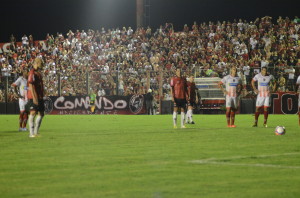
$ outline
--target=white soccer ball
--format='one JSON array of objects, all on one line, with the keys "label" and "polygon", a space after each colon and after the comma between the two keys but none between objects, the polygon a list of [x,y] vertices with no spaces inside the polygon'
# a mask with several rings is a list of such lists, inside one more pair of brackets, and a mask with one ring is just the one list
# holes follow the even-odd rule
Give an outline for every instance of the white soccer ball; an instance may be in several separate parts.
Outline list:
[{"label": "white soccer ball", "polygon": [[278,126],[274,129],[276,130],[274,131],[276,135],[284,135],[286,131],[284,126]]}]

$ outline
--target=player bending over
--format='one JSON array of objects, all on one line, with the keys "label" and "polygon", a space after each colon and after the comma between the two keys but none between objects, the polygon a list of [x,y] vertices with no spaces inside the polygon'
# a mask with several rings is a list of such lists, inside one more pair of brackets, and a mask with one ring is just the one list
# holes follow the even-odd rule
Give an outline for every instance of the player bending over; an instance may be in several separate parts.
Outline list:
[{"label": "player bending over", "polygon": [[181,70],[182,69],[178,68],[176,70],[176,76],[171,79],[171,84],[170,82],[171,87],[172,101],[174,102],[173,117],[173,122],[174,128],[177,128],[177,114],[179,108],[181,112],[181,128],[186,128],[184,125],[185,110],[186,104],[188,98],[187,85],[186,78],[181,76]]},{"label": "player bending over", "polygon": [[[219,86],[222,91],[226,97],[226,112],[227,126],[232,128],[236,128],[235,121],[235,114],[238,107],[238,97],[241,91],[242,85],[241,87],[242,83],[241,78],[237,76],[237,70],[235,66],[232,66],[230,70],[230,74],[226,76],[220,81]],[[225,85],[225,90],[223,86],[223,85]]]},{"label": "player bending over", "polygon": [[30,71],[28,77],[28,99],[27,108],[29,108],[30,113],[28,121],[29,121],[29,129],[30,133],[29,137],[34,138],[35,136],[36,138],[39,133],[39,129],[41,125],[44,114],[44,103],[43,99],[44,95],[44,89],[42,75],[40,71],[41,70],[43,66],[43,62],[41,58],[36,58],[33,63],[33,67]]},{"label": "player bending over", "polygon": [[[268,109],[270,106],[270,98],[271,88],[272,86],[274,90],[276,89],[276,85],[275,80],[273,76],[268,74],[267,72],[267,68],[266,67],[262,67],[261,71],[258,75],[257,73],[252,80],[251,84],[254,91],[257,95],[256,106],[255,116],[255,120],[253,126],[253,127],[257,127],[258,120],[260,113],[260,109],[263,108],[264,114],[264,121],[263,126],[267,128],[268,113]],[[257,82],[257,87],[256,89],[255,82]]]},{"label": "player bending over", "polygon": [[20,111],[19,120],[19,131],[27,131],[26,125],[27,123],[28,115],[26,111],[25,110],[25,106],[27,103],[27,71],[23,71],[22,74],[12,85],[14,88],[16,94],[17,92],[19,99],[19,107]]}]

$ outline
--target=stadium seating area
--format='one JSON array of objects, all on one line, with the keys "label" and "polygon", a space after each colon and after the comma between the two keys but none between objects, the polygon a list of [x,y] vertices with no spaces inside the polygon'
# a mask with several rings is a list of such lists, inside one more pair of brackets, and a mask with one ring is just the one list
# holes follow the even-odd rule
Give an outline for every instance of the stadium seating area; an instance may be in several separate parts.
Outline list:
[{"label": "stadium seating area", "polygon": [[[0,54],[1,81],[0,94],[0,101],[4,100],[3,92],[4,88],[4,75],[11,74],[10,81],[16,80],[18,73],[25,69],[29,69],[33,59],[38,56],[44,58],[45,66],[43,71],[47,95],[52,96],[58,95],[58,78],[61,78],[61,95],[87,95],[87,84],[92,89],[99,91],[99,94],[114,95],[141,94],[146,92],[148,85],[158,93],[158,83],[162,73],[164,99],[170,99],[168,83],[175,67],[180,67],[185,71],[185,75],[193,75],[197,77],[221,77],[227,74],[230,65],[236,65],[243,80],[246,89],[250,90],[249,83],[254,74],[259,72],[260,67],[267,66],[269,70],[278,80],[280,91],[294,90],[295,79],[299,75],[300,59],[300,21],[298,17],[294,19],[284,18],[273,19],[268,16],[252,21],[246,21],[241,19],[232,21],[212,22],[198,24],[194,22],[193,26],[184,25],[183,31],[174,31],[172,24],[167,23],[156,30],[149,28],[139,28],[135,31],[129,27],[104,30],[70,31],[65,34],[47,35],[45,39],[46,49],[41,45],[34,45],[33,36],[22,36],[22,46],[17,46],[15,36],[10,37],[10,52]],[[10,88],[8,97],[10,102],[16,99]]]}]

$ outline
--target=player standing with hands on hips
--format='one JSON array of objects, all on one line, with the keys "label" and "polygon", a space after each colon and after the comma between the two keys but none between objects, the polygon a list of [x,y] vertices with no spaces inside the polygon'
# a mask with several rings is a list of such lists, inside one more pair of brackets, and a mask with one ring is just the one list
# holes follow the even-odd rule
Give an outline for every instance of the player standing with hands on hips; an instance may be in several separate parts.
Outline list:
[{"label": "player standing with hands on hips", "polygon": [[29,137],[33,138],[38,136],[39,129],[41,125],[44,114],[44,103],[43,99],[44,95],[44,89],[42,76],[41,72],[40,72],[43,67],[44,64],[42,59],[40,58],[36,58],[33,63],[33,67],[30,71],[28,77],[28,98],[27,109],[28,107],[30,113],[28,121],[29,121],[29,129],[30,133]]},{"label": "player standing with hands on hips", "polygon": [[185,109],[188,97],[187,84],[186,78],[181,76],[181,70],[182,69],[178,68],[176,70],[176,76],[171,79],[171,84],[170,82],[171,87],[172,101],[174,102],[173,117],[173,122],[174,128],[177,128],[177,112],[179,108],[181,111],[181,128],[186,128],[184,125]]},{"label": "player standing with hands on hips", "polygon": [[[270,87],[272,87],[270,85],[275,81],[274,77],[272,75],[268,75],[266,67],[262,67],[262,68],[260,73],[255,75],[251,83],[252,87],[254,91],[257,95],[256,105],[255,120],[253,127],[257,127],[258,120],[260,112],[260,110],[263,106],[264,114],[264,122],[263,126],[267,128],[268,113],[268,109],[270,106],[270,92],[272,91]],[[257,86],[258,88],[256,90],[255,83],[256,82],[257,82]],[[274,89],[276,89],[276,83],[274,83]]]},{"label": "player standing with hands on hips", "polygon": [[[226,97],[226,112],[227,126],[232,128],[236,128],[235,121],[235,114],[237,110],[238,106],[238,97],[241,92],[242,84],[241,78],[237,76],[237,70],[235,66],[232,66],[230,70],[230,74],[226,76],[220,81],[219,86],[221,90],[224,94]],[[225,85],[225,90],[223,86],[223,85]]]},{"label": "player standing with hands on hips", "polygon": [[[25,110],[25,106],[27,103],[27,71],[23,71],[22,74],[12,85],[14,88],[16,94],[17,92],[19,99],[19,107],[20,111],[19,120],[19,131],[27,131],[26,125],[27,123],[28,116],[26,111]],[[16,89],[18,88],[19,90]]]}]

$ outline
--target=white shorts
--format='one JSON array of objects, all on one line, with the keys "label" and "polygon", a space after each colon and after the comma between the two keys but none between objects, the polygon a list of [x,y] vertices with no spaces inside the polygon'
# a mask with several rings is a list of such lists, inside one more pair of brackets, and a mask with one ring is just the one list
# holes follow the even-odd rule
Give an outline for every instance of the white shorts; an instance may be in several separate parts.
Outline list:
[{"label": "white shorts", "polygon": [[270,97],[269,96],[265,97],[263,97],[257,96],[256,105],[256,107],[262,107],[262,106],[266,107],[270,107]]},{"label": "white shorts", "polygon": [[25,111],[25,105],[27,104],[27,100],[26,100],[19,98],[19,106],[20,112]]},{"label": "white shorts", "polygon": [[231,108],[229,107],[237,109],[238,106],[237,101],[237,97],[233,97],[226,95],[226,108]]}]

